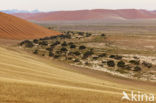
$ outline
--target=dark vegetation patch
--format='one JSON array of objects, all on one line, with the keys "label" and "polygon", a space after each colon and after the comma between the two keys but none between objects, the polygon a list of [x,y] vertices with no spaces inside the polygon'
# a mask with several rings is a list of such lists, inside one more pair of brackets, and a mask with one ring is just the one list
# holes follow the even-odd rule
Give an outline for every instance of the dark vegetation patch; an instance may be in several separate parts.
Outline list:
[{"label": "dark vegetation patch", "polygon": [[115,66],[115,62],[112,60],[111,60],[107,61],[108,68],[109,67],[114,67]]},{"label": "dark vegetation patch", "polygon": [[[22,41],[19,45],[25,48],[32,50],[34,54],[49,57],[55,59],[64,60],[68,62],[78,64],[78,63],[86,66],[97,65],[101,67],[101,68],[105,67],[109,69],[110,68],[115,70],[121,73],[127,73],[127,71],[137,72],[141,72],[143,70],[142,67],[151,68],[152,68],[152,64],[144,61],[145,62],[140,62],[140,60],[138,57],[134,57],[134,59],[132,60],[125,60],[123,56],[122,55],[112,54],[106,51],[98,52],[101,50],[97,50],[86,45],[85,43],[90,42],[95,38],[105,38],[107,37],[106,34],[102,33],[103,34],[94,35],[91,33],[81,32],[77,32],[70,31],[66,32],[62,32],[62,34],[60,35],[42,38],[38,39],[30,40],[26,40]],[[93,63],[96,62],[97,64]]]}]

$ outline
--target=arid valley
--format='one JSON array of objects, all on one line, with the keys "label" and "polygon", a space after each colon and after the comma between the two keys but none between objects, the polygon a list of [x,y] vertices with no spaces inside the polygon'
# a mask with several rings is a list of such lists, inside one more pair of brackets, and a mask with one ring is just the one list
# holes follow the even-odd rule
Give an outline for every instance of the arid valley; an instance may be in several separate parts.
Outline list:
[{"label": "arid valley", "polygon": [[[148,12],[144,10],[127,10],[110,10],[72,11],[48,13],[18,13],[8,14],[0,12],[0,103],[134,103],[156,103],[153,100],[156,93],[156,12]],[[132,90],[137,95],[135,99],[123,100],[122,98],[124,93],[127,93],[127,96],[131,97]],[[82,16],[82,18],[78,18],[77,16]]]}]

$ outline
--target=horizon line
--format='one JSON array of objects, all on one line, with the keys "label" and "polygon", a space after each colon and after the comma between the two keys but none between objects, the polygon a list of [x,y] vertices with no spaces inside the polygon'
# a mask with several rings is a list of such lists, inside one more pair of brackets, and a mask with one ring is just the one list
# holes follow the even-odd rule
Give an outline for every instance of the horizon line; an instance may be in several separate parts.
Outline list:
[{"label": "horizon line", "polygon": [[106,9],[96,8],[94,9],[78,9],[64,10],[44,10],[34,9],[30,10],[26,9],[1,9],[0,11],[9,11],[13,10],[22,11],[26,11],[30,12],[34,11],[43,12],[48,12],[57,11],[55,12],[60,11],[76,11],[89,10],[144,10],[151,11],[155,11],[156,9],[151,10],[147,9],[143,9],[142,7],[142,9],[132,8],[128,8],[114,9],[108,9],[104,8]]}]

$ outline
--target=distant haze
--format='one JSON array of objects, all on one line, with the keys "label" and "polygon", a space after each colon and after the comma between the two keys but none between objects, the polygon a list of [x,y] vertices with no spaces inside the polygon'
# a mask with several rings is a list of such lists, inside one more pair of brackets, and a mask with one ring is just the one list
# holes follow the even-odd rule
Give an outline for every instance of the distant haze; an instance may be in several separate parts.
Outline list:
[{"label": "distant haze", "polygon": [[0,3],[0,10],[12,9],[25,10],[33,10],[37,9],[41,11],[51,11],[68,10],[74,10],[91,9],[120,9],[131,8],[140,9],[155,10],[156,8],[155,9],[156,0],[1,0]]},{"label": "distant haze", "polygon": [[140,19],[156,19],[156,12],[154,11],[141,10],[135,9],[121,9],[117,10],[101,9],[95,9],[93,10],[86,10],[68,11],[64,11],[48,12],[30,13],[13,13],[12,15],[28,20],[39,21],[93,21],[91,22],[96,21],[94,22],[101,21],[99,22],[104,21],[120,20],[120,21]]}]

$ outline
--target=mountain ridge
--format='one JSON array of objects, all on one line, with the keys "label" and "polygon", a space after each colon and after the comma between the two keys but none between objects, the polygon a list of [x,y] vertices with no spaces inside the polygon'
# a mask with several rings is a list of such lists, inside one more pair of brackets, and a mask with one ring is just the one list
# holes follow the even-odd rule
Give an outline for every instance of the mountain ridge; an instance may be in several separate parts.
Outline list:
[{"label": "mountain ridge", "polygon": [[154,11],[150,11],[142,9],[119,9],[115,10],[107,9],[94,9],[92,10],[84,10],[68,11],[64,11],[48,12],[31,13],[14,13],[13,15],[27,20],[42,21],[70,21],[93,20],[100,20],[111,19],[109,20],[116,19],[121,19],[125,20],[134,19],[156,19],[156,12]]}]

